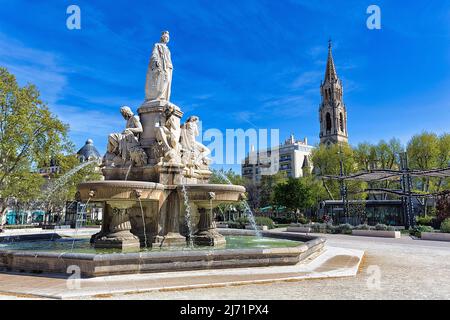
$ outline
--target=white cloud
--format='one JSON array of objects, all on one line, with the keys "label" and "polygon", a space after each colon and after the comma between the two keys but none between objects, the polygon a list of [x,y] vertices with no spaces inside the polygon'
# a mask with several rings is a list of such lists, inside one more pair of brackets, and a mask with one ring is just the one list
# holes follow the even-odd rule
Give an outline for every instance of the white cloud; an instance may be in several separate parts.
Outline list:
[{"label": "white cloud", "polygon": [[10,73],[14,74],[18,82],[22,85],[31,83],[37,86],[41,93],[41,98],[50,105],[56,103],[63,93],[64,89],[67,84],[67,79],[64,69],[59,62],[59,57],[53,53],[28,47],[16,40],[8,37],[0,33],[0,65],[6,67]]},{"label": "white cloud", "polygon": [[[14,74],[19,84],[23,85],[30,83],[35,84],[41,94],[41,98],[62,121],[70,125],[70,135],[77,147],[88,138],[96,138],[101,146],[106,140],[107,134],[121,129],[124,125],[118,109],[121,104],[128,104],[136,109],[141,101],[127,101],[122,97],[87,97],[83,100],[92,105],[110,105],[117,108],[117,112],[111,113],[106,113],[95,110],[87,110],[76,103],[69,105],[60,102],[68,92],[82,98],[82,93],[68,87],[68,75],[69,71],[64,68],[62,60],[57,54],[29,47],[18,41],[0,33],[0,65],[6,67],[10,73]],[[99,151],[104,148],[100,146]]]},{"label": "white cloud", "polygon": [[323,72],[317,71],[308,71],[299,75],[292,83],[291,87],[295,89],[302,88],[306,86],[313,85],[318,88],[320,81],[320,80],[323,74]]}]

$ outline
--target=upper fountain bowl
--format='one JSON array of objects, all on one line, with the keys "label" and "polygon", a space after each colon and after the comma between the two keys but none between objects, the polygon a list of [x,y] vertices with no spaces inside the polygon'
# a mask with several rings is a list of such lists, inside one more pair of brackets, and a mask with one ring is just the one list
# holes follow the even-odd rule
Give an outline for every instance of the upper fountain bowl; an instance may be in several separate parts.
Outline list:
[{"label": "upper fountain bowl", "polygon": [[181,194],[183,187],[186,191],[189,201],[201,207],[206,208],[215,207],[220,204],[227,203],[233,203],[238,202],[245,199],[245,187],[237,185],[211,184],[187,184],[183,185],[178,185],[178,190]]},{"label": "upper fountain bowl", "polygon": [[83,202],[88,200],[95,201],[120,200],[135,200],[139,199],[142,201],[159,201],[161,195],[165,188],[162,184],[150,182],[132,181],[106,180],[108,181],[100,181],[88,182],[79,184],[78,189],[80,194],[80,198]]}]

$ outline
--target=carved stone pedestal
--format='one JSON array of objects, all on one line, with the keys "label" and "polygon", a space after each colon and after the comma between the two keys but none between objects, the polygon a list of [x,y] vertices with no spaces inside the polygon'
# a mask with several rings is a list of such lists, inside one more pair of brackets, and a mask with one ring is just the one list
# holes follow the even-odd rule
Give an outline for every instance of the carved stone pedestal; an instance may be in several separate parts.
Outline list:
[{"label": "carved stone pedestal", "polygon": [[225,237],[218,232],[217,232],[215,228],[213,219],[212,214],[209,210],[203,208],[199,208],[200,218],[198,226],[198,230],[194,236],[194,244],[198,245],[207,246],[225,246],[226,242]]},{"label": "carved stone pedestal", "polygon": [[155,167],[156,171],[159,176],[159,183],[166,185],[178,185],[183,183],[183,177],[184,165],[180,164],[175,164],[169,165],[166,164],[162,165],[156,165]]},{"label": "carved stone pedestal", "polygon": [[186,237],[180,234],[179,221],[180,213],[182,209],[181,204],[181,200],[178,194],[175,189],[171,189],[166,191],[165,199],[160,209],[160,219],[158,224],[159,234],[154,238],[153,243],[153,247],[182,246],[186,246]]},{"label": "carved stone pedestal", "polygon": [[163,236],[156,236],[153,242],[152,247],[171,247],[176,246],[181,247],[186,246],[187,242],[186,237],[183,236],[179,233],[174,232],[170,232]]},{"label": "carved stone pedestal", "polygon": [[127,209],[113,209],[109,208],[112,212],[111,220],[109,228],[109,233],[103,236],[96,238],[94,244],[94,248],[112,248],[124,250],[134,250],[138,251],[140,248],[140,243],[139,238],[131,233],[131,225],[127,211]]}]

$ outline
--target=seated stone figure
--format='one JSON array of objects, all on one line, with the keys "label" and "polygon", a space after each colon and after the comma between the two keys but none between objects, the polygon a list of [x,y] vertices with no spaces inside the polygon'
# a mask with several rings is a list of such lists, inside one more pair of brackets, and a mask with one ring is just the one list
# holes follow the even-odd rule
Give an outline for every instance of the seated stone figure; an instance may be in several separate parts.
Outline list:
[{"label": "seated stone figure", "polygon": [[207,170],[211,160],[206,156],[210,154],[210,150],[200,142],[196,141],[196,137],[199,135],[198,124],[199,118],[196,116],[192,116],[187,119],[185,124],[181,128],[181,143],[183,150],[183,154],[182,158],[183,162],[187,167],[197,169],[203,170]]},{"label": "seated stone figure", "polygon": [[155,127],[155,131],[157,143],[155,146],[156,149],[155,152],[160,159],[160,163],[180,164],[180,157],[179,139],[180,135],[180,128],[175,119],[174,112],[176,111],[172,105],[168,104],[164,110],[164,119],[163,123],[159,124]]},{"label": "seated stone figure", "polygon": [[121,133],[113,133],[108,136],[107,152],[104,158],[104,165],[109,166],[118,166],[125,165],[128,163],[138,166],[144,166],[147,162],[147,156],[144,150],[140,147],[139,138],[139,134],[143,132],[143,129],[139,117],[134,115],[130,108],[128,106],[124,106],[119,110],[126,121],[126,129]]}]

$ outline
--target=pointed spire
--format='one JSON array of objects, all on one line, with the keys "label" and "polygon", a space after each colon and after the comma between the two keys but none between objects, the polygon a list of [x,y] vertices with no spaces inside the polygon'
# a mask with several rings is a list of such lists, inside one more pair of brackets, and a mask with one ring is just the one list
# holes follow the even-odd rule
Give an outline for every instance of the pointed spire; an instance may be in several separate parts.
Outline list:
[{"label": "pointed spire", "polygon": [[325,76],[325,83],[328,79],[328,81],[333,81],[337,79],[337,74],[332,54],[332,43],[331,38],[328,43],[328,56],[326,69]]}]

